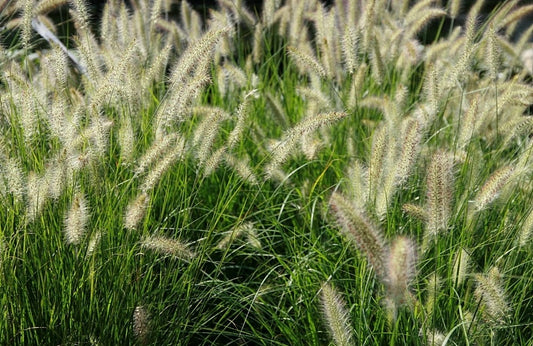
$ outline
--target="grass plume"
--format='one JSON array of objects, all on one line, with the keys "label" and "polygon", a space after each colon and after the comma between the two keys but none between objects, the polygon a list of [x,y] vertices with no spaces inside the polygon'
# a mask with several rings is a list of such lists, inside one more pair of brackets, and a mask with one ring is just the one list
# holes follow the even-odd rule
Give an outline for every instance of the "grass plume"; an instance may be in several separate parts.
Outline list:
[{"label": "grass plume", "polygon": [[432,157],[427,170],[427,233],[427,237],[432,238],[436,236],[439,232],[447,229],[452,210],[452,199],[454,190],[453,167],[453,162],[448,153],[441,151],[437,151]]},{"label": "grass plume", "polygon": [[90,216],[89,211],[88,203],[84,194],[80,192],[76,192],[72,199],[70,207],[66,215],[65,220],[64,232],[65,234],[65,242],[68,244],[78,245],[85,234]]},{"label": "grass plume", "polygon": [[339,193],[335,192],[331,196],[329,204],[332,212],[341,231],[356,248],[360,249],[379,276],[383,277],[385,273],[385,255],[387,252],[387,248],[380,230],[369,221],[365,216],[360,213],[352,203]]},{"label": "grass plume", "polygon": [[354,337],[350,325],[350,321],[348,312],[346,309],[344,301],[338,292],[329,283],[325,283],[321,289],[321,304],[324,320],[330,332],[330,334],[336,345],[342,345],[344,346],[353,345],[354,341]]}]

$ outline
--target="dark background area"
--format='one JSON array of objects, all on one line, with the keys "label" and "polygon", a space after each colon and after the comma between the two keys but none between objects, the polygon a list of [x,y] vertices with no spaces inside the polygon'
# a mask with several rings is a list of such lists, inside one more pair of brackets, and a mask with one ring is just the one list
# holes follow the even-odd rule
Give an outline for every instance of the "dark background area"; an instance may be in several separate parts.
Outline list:
[{"label": "dark background area", "polygon": [[[197,10],[201,11],[205,9],[216,7],[217,1],[215,0],[191,0],[187,2]],[[489,12],[496,7],[505,3],[505,1],[489,0],[484,0],[485,3],[483,7],[483,12]],[[252,10],[257,9],[258,12],[261,9],[263,1],[261,0],[243,0],[247,7]],[[463,11],[468,10],[476,1],[474,0],[463,0]],[[88,2],[97,8],[101,7],[107,2],[100,0],[89,0]],[[331,5],[335,2],[332,0],[323,0],[322,2],[327,5]],[[533,3],[533,0],[526,0],[521,2],[521,4],[529,4]],[[358,1],[356,0],[344,0],[347,1]],[[412,1],[413,5],[417,1]]]},{"label": "dark background area", "polygon": [[[443,32],[448,32],[451,25],[462,25],[466,17],[466,14],[476,1],[474,0],[462,0],[461,13],[457,19],[453,21],[449,18],[444,19]],[[206,19],[209,14],[209,9],[217,7],[217,0],[191,0],[187,2]],[[506,1],[489,0],[485,0],[482,8],[480,21],[482,21],[495,9],[505,4]],[[91,7],[93,17],[98,24],[98,18],[106,2],[107,1],[87,0]],[[252,13],[260,13],[263,2],[262,0],[244,0],[243,2]],[[440,25],[441,18],[434,23],[430,24],[424,35],[423,41],[431,41],[434,37],[434,33]],[[529,14],[520,22],[516,33],[520,33],[533,23],[533,14]],[[179,2],[173,6],[171,15],[179,16]],[[519,3],[523,5],[533,4],[533,0],[524,0]],[[323,0],[322,2],[327,6],[333,4],[334,0]],[[351,1],[358,1],[356,0],[345,0],[346,2]],[[412,1],[413,4],[418,1]]]},{"label": "dark background area", "polygon": [[[214,8],[218,5],[216,0],[191,0],[187,2],[196,10],[200,13],[204,14],[208,13],[209,8]],[[506,1],[489,0],[485,0],[481,13],[486,15],[499,6],[503,5]],[[261,11],[263,0],[244,0],[243,2],[252,12],[257,13]],[[88,0],[88,3],[91,4],[94,14],[98,16],[106,2],[101,0]],[[462,11],[463,15],[469,10],[476,1],[474,0],[463,0]],[[533,4],[533,0],[524,0],[519,3],[523,5]],[[323,3],[328,6],[335,2],[332,0],[322,0]],[[179,6],[179,3],[175,5],[175,12]],[[351,1],[358,1],[356,0],[345,0],[346,2]],[[411,1],[414,4],[418,1]],[[531,16],[530,20],[533,20]],[[397,0],[390,0],[395,1]]]}]

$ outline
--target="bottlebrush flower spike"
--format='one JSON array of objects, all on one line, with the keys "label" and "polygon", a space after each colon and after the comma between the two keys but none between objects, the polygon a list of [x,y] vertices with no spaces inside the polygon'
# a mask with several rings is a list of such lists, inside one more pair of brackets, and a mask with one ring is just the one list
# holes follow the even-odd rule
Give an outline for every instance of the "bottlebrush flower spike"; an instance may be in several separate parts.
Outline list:
[{"label": "bottlebrush flower spike", "polygon": [[386,288],[388,308],[390,309],[391,316],[395,319],[397,307],[407,304],[411,302],[410,286],[415,276],[416,272],[417,253],[415,243],[411,240],[402,236],[398,236],[393,242],[390,248],[386,264],[386,274],[384,281]]},{"label": "bottlebrush flower spike", "polygon": [[141,243],[141,247],[152,250],[161,254],[179,259],[187,260],[191,260],[195,257],[195,253],[185,244],[178,240],[165,237],[161,236],[152,236],[144,239]]},{"label": "bottlebrush flower spike", "polygon": [[507,302],[505,291],[500,282],[500,274],[497,267],[493,267],[487,274],[480,274],[476,275],[477,287],[475,291],[475,295],[481,302],[483,310],[482,309],[482,314],[486,320],[495,325],[499,325],[503,323],[508,316],[511,310]]},{"label": "bottlebrush flower spike", "polygon": [[348,312],[346,309],[346,305],[338,291],[326,282],[322,287],[321,292],[321,308],[323,317],[331,335],[336,345],[354,345],[354,340],[353,331],[350,325],[350,320]]},{"label": "bottlebrush flower spike", "polygon": [[481,188],[475,198],[473,203],[475,211],[478,212],[484,209],[492,202],[498,197],[499,193],[509,181],[512,176],[513,176],[514,168],[513,166],[504,166],[496,171],[492,174]]},{"label": "bottlebrush flower spike", "polygon": [[85,197],[83,193],[77,192],[74,196],[72,200],[70,208],[65,218],[65,240],[67,244],[72,244],[76,245],[80,243],[85,233],[86,229],[89,219],[89,210],[87,202]]},{"label": "bottlebrush flower spike", "polygon": [[128,206],[124,218],[124,226],[126,229],[135,230],[144,217],[149,203],[150,198],[148,194],[142,191]]},{"label": "bottlebrush flower spike", "polygon": [[387,251],[386,245],[380,230],[370,222],[367,218],[357,211],[355,206],[348,200],[338,192],[334,192],[331,197],[329,202],[330,208],[336,219],[338,225],[341,231],[349,240],[355,246],[362,251],[376,272],[380,277],[384,277],[385,271],[385,258]]},{"label": "bottlebrush flower spike", "polygon": [[427,236],[431,238],[437,235],[437,233],[447,228],[449,219],[451,215],[454,180],[452,171],[453,165],[453,161],[447,152],[437,151],[432,157],[427,173]]}]

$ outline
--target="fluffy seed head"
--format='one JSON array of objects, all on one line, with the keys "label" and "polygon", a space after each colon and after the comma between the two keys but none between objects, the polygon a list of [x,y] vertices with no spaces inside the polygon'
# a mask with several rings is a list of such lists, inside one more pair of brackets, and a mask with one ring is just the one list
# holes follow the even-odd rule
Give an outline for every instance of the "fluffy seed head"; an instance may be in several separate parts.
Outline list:
[{"label": "fluffy seed head", "polygon": [[364,254],[376,272],[380,277],[384,277],[385,269],[385,256],[387,249],[380,230],[375,226],[364,216],[357,210],[353,204],[338,192],[334,192],[331,197],[329,203],[331,211],[335,217],[340,230],[349,240],[353,244]]},{"label": "fluffy seed head", "polygon": [[76,12],[76,16],[75,16],[78,28],[85,30],[88,28],[89,24],[89,12],[87,8],[86,4],[84,0],[72,0],[72,4]]},{"label": "fluffy seed head", "polygon": [[363,62],[359,66],[352,80],[353,80],[350,91],[349,95],[348,106],[353,109],[357,104],[358,100],[361,96],[360,95],[361,89],[362,91],[368,69],[367,64]]},{"label": "fluffy seed head", "polygon": [[23,181],[24,175],[19,161],[13,158],[7,157],[1,157],[4,155],[0,155],[1,158],[4,166],[0,168],[0,179],[5,179],[6,187],[7,192],[11,193],[16,201],[22,201],[23,196],[25,192],[25,185]]},{"label": "fluffy seed head", "polygon": [[446,11],[438,8],[425,8],[424,10],[420,11],[418,15],[411,20],[411,21],[407,23],[408,27],[407,31],[406,36],[410,38],[415,38],[418,33],[432,20],[436,18],[441,17],[446,15]]},{"label": "fluffy seed head", "polygon": [[428,67],[428,71],[424,82],[423,87],[425,99],[430,107],[430,113],[436,113],[439,107],[441,100],[440,96],[442,91],[441,85],[439,77],[440,75],[437,66],[430,64]]},{"label": "fluffy seed head", "polygon": [[253,39],[253,48],[252,50],[253,62],[258,64],[263,56],[263,35],[264,29],[262,24],[261,23],[257,23],[255,27],[255,29]]},{"label": "fluffy seed head", "polygon": [[248,230],[246,238],[247,238],[247,243],[251,246],[257,249],[261,249],[262,247],[261,241],[255,229],[253,227]]},{"label": "fluffy seed head", "polygon": [[280,2],[276,0],[265,0],[263,2],[262,17],[262,21],[266,27],[268,27],[273,24],[275,13],[278,8],[280,4]]},{"label": "fluffy seed head", "polygon": [[524,51],[521,55],[521,60],[526,70],[532,75],[533,75],[533,47],[532,49],[528,49]]},{"label": "fluffy seed head", "polygon": [[28,175],[27,188],[26,186],[27,194],[27,211],[28,221],[33,221],[41,212],[48,197],[48,193],[49,189],[46,179],[43,177],[38,175],[34,172],[30,172]]},{"label": "fluffy seed head", "polygon": [[253,222],[244,222],[237,225],[230,230],[219,242],[216,247],[219,250],[224,250],[231,245],[234,240],[242,235],[250,233],[254,228]]},{"label": "fluffy seed head", "polygon": [[235,170],[236,173],[245,181],[250,184],[254,185],[258,183],[258,180],[253,171],[249,161],[249,157],[239,158],[235,156],[230,154],[225,154],[224,159],[227,165]]},{"label": "fluffy seed head", "polygon": [[425,304],[424,304],[427,315],[431,315],[435,308],[436,302],[439,292],[441,288],[441,280],[435,271],[428,279],[427,290],[427,295]]},{"label": "fluffy seed head", "polygon": [[49,0],[45,1],[42,1],[37,4],[34,8],[34,13],[37,14],[42,15],[47,14],[52,11],[68,3],[70,1],[68,0]]},{"label": "fluffy seed head", "polygon": [[176,141],[176,146],[172,148],[169,152],[165,154],[157,164],[150,170],[143,183],[141,187],[141,191],[146,192],[154,188],[159,181],[163,175],[176,161],[181,160],[185,152],[185,142],[183,138],[179,138]]},{"label": "fluffy seed head", "polygon": [[501,21],[503,22],[498,23],[498,27],[502,27],[509,26],[525,17],[530,14],[533,10],[533,5],[529,5],[525,6],[521,6],[516,9],[511,13],[505,16],[505,18]]},{"label": "fluffy seed head", "polygon": [[198,127],[195,134],[195,138],[199,139],[197,146],[197,150],[196,154],[199,161],[200,165],[204,165],[208,159],[211,153],[211,149],[214,143],[219,132],[219,128],[222,121],[226,119],[226,112],[220,112],[216,109],[207,117],[206,117]]},{"label": "fluffy seed head", "polygon": [[357,47],[360,38],[359,31],[351,27],[347,27],[344,32],[344,35],[341,43],[344,59],[348,73],[354,73],[358,66],[358,58],[357,60],[358,47]]},{"label": "fluffy seed head", "polygon": [[497,36],[496,31],[494,25],[490,25],[488,31],[487,38],[488,40],[486,46],[486,57],[489,69],[489,73],[492,80],[497,80],[498,71],[500,67],[500,55]]},{"label": "fluffy seed head", "polygon": [[124,218],[124,228],[131,230],[135,230],[144,217],[149,203],[149,197],[147,193],[141,192],[128,206]]},{"label": "fluffy seed head", "polygon": [[450,15],[452,18],[456,18],[458,15],[460,11],[461,7],[461,0],[451,0],[453,1],[449,2],[450,10],[449,8],[450,14]]},{"label": "fluffy seed head", "polygon": [[190,45],[182,54],[170,76],[170,80],[173,85],[178,85],[187,81],[187,77],[200,66],[204,65],[206,60],[209,61],[211,58],[211,54],[216,44],[223,36],[229,32],[229,27],[217,30],[212,30],[208,32],[200,39],[196,42]]},{"label": "fluffy seed head", "polygon": [[504,166],[496,171],[492,174],[481,188],[475,198],[473,203],[475,211],[478,212],[484,209],[492,202],[498,197],[499,193],[506,185],[510,180],[513,174],[514,170],[514,166]]},{"label": "fluffy seed head", "polygon": [[321,127],[332,123],[347,116],[347,113],[341,112],[331,112],[329,113],[323,113],[313,116],[308,117],[304,119],[294,127],[286,131],[281,142],[271,150],[271,157],[272,161],[265,167],[267,178],[271,178],[274,172],[289,156],[302,136],[311,133]]},{"label": "fluffy seed head", "polygon": [[475,134],[477,130],[478,106],[480,98],[478,94],[471,102],[468,109],[462,118],[460,124],[458,137],[457,144],[459,148],[464,148],[468,144],[470,140]]},{"label": "fluffy seed head", "polygon": [[20,106],[20,120],[22,125],[24,137],[26,143],[30,144],[35,136],[38,134],[38,112],[34,100],[34,96],[29,92],[22,90],[22,98]]},{"label": "fluffy seed head", "polygon": [[233,90],[237,88],[242,88],[246,86],[248,82],[248,78],[245,71],[239,67],[231,63],[225,62],[222,68],[224,71],[229,83]]},{"label": "fluffy seed head", "polygon": [[380,48],[379,43],[377,38],[372,39],[372,53],[370,56],[371,60],[370,60],[372,68],[371,71],[377,83],[380,85],[384,82],[385,77],[385,66]]},{"label": "fluffy seed head", "polygon": [[177,133],[171,133],[171,134],[163,136],[158,139],[156,139],[139,160],[137,168],[134,170],[136,175],[142,174],[153,164],[164,155],[171,146],[178,144],[179,136]]},{"label": "fluffy seed head", "polygon": [[483,308],[482,312],[483,316],[486,320],[494,325],[499,325],[505,322],[511,310],[507,302],[506,294],[504,288],[501,286],[499,270],[494,266],[487,274],[480,274],[476,275],[477,286],[475,292],[476,297],[480,300]]},{"label": "fluffy seed head", "polygon": [[122,159],[126,162],[131,162],[133,158],[135,151],[135,137],[132,124],[132,119],[128,116],[124,116],[121,122],[119,130],[118,138],[120,146],[121,154]]},{"label": "fluffy seed head", "polygon": [[195,256],[194,252],[185,244],[178,240],[165,237],[161,236],[152,236],[144,239],[141,243],[141,247],[152,250],[166,256],[168,256],[188,261],[194,258]]},{"label": "fluffy seed head", "polygon": [[368,200],[368,170],[362,164],[362,163],[357,160],[352,163],[347,172],[349,197],[358,207],[363,208]]},{"label": "fluffy seed head", "polygon": [[113,121],[101,116],[93,116],[92,123],[89,128],[84,131],[81,136],[90,139],[91,143],[91,150],[94,155],[98,156],[102,156],[106,154],[106,152],[109,140],[109,131],[113,125]]},{"label": "fluffy seed head", "polygon": [[22,28],[21,37],[22,43],[24,48],[27,48],[31,37],[31,32],[32,30],[31,23],[33,16],[34,0],[24,0],[22,6],[22,25],[21,30]]},{"label": "fluffy seed head", "polygon": [[409,289],[416,272],[416,264],[417,258],[415,245],[413,241],[403,236],[395,238],[390,248],[386,265],[386,275],[384,279],[387,290],[387,298],[389,302],[389,307],[393,308],[393,315],[394,317],[396,308],[410,302],[410,294]]},{"label": "fluffy seed head", "polygon": [[441,346],[445,345],[446,337],[443,333],[437,330],[429,330],[425,332],[427,338],[428,346]]},{"label": "fluffy seed head", "polygon": [[519,236],[518,241],[519,246],[523,247],[524,246],[528,243],[531,238],[531,234],[533,233],[533,210],[532,208],[522,224],[521,229]]},{"label": "fluffy seed head", "polygon": [[298,87],[297,90],[298,94],[306,99],[310,102],[315,102],[319,104],[321,110],[324,109],[330,109],[332,108],[331,103],[328,96],[326,96],[323,92],[316,88]]},{"label": "fluffy seed head", "polygon": [[468,273],[468,270],[470,259],[468,252],[461,248],[461,251],[456,254],[454,262],[453,271],[453,275],[452,280],[455,286],[457,286],[463,283]]},{"label": "fluffy seed head", "polygon": [[151,62],[149,69],[147,69],[143,76],[143,81],[144,89],[149,89],[154,81],[157,82],[161,81],[164,75],[166,66],[167,66],[172,46],[170,43],[167,43],[163,49],[159,53]]},{"label": "fluffy seed head", "polygon": [[65,240],[67,244],[72,244],[76,245],[80,243],[85,233],[86,229],[89,219],[89,210],[87,202],[85,197],[83,193],[77,192],[73,197],[70,207],[65,218],[65,226],[64,230],[65,236]]},{"label": "fluffy seed head", "polygon": [[64,160],[56,159],[51,164],[46,170],[45,174],[45,178],[49,187],[49,191],[48,192],[50,197],[56,200],[60,197],[66,185],[67,179],[68,181],[66,174],[67,172]]},{"label": "fluffy seed head", "polygon": [[428,216],[427,227],[427,236],[433,238],[440,231],[447,229],[449,219],[451,215],[454,179],[452,170],[453,166],[453,161],[448,153],[441,151],[437,151],[432,157],[427,170],[427,212]]},{"label": "fluffy seed head", "polygon": [[205,160],[205,162],[200,162],[203,166],[204,173],[204,177],[210,176],[218,167],[219,165],[223,160],[225,156],[227,149],[224,145],[213,152],[210,156],[210,157]]},{"label": "fluffy seed head", "polygon": [[237,111],[236,118],[236,123],[234,128],[230,134],[228,138],[227,145],[229,149],[232,149],[238,142],[241,138],[243,133],[251,104],[251,102],[256,95],[258,90],[252,90],[245,95],[243,101],[239,107]]},{"label": "fluffy seed head", "polygon": [[53,53],[52,58],[53,64],[53,68],[55,76],[54,76],[57,83],[57,87],[61,90],[66,88],[67,84],[69,69],[68,64],[67,57],[64,51],[57,45],[53,47]]},{"label": "fluffy seed head", "polygon": [[100,231],[96,231],[91,237],[88,244],[87,248],[86,257],[90,257],[93,254],[97,247],[100,242],[102,234]]},{"label": "fluffy seed head", "polygon": [[372,140],[372,145],[371,154],[368,171],[369,175],[369,186],[371,198],[375,198],[376,192],[380,184],[384,171],[387,154],[390,150],[390,138],[387,127],[383,126],[374,132]]},{"label": "fluffy seed head", "polygon": [[295,62],[298,67],[304,71],[317,74],[319,77],[324,78],[326,75],[326,70],[322,64],[318,61],[312,55],[305,53],[300,49],[290,46],[286,48],[289,54],[289,55]]},{"label": "fluffy seed head", "polygon": [[427,212],[423,207],[413,204],[407,203],[402,206],[402,210],[409,215],[412,216],[421,221],[427,221],[428,217],[428,213]]},{"label": "fluffy seed head", "polygon": [[150,331],[150,316],[145,306],[137,306],[134,311],[133,316],[133,329],[134,335],[138,342],[142,345],[148,344],[148,339]]},{"label": "fluffy seed head", "polygon": [[353,345],[354,341],[353,331],[350,325],[350,320],[348,312],[346,309],[346,305],[342,297],[336,289],[328,283],[326,283],[322,286],[321,293],[321,302],[322,314],[331,336],[336,345],[342,346]]},{"label": "fluffy seed head", "polygon": [[397,184],[400,185],[406,181],[411,171],[417,157],[421,135],[421,129],[420,122],[416,119],[410,119],[405,122],[403,132],[403,136],[401,144],[399,161],[396,165],[396,174]]}]

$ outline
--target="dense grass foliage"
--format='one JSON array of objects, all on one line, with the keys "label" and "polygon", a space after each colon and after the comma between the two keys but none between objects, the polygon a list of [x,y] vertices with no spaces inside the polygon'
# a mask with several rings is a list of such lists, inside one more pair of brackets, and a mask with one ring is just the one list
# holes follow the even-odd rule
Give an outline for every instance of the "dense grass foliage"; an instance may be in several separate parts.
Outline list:
[{"label": "dense grass foliage", "polygon": [[[419,41],[427,24],[456,18],[461,1],[336,1],[328,8],[318,1],[265,1],[262,12],[254,15],[238,1],[223,1],[204,19],[184,1],[108,1],[99,23],[94,23],[84,0],[3,1],[0,7],[4,42],[0,54],[0,344],[238,344],[295,345],[304,344],[513,345],[530,343],[533,320],[533,118],[526,113],[533,100],[533,54],[529,42],[533,26],[518,36],[515,26],[533,7],[508,0],[483,22],[477,20],[482,1],[472,6],[464,24],[423,46]],[[53,23],[49,16],[59,10],[70,10],[66,22]],[[172,21],[166,14],[178,5],[180,18]],[[69,25],[69,36],[56,39],[62,25]]]}]

